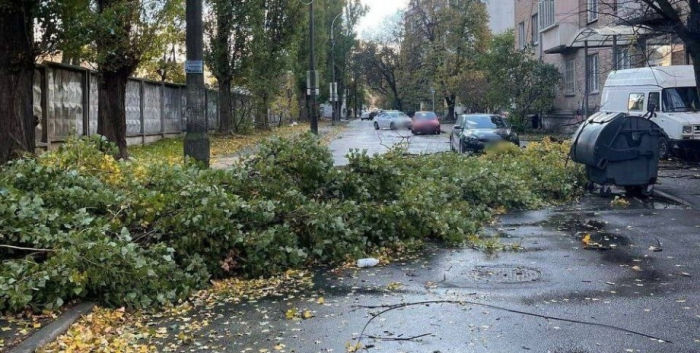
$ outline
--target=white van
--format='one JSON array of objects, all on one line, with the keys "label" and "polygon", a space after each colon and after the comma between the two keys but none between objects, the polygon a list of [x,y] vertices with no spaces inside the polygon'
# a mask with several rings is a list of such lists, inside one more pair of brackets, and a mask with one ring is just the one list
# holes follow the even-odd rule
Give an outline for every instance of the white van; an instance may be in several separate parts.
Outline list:
[{"label": "white van", "polygon": [[651,119],[664,130],[669,139],[663,138],[660,144],[660,150],[662,158],[667,156],[669,152],[685,149],[695,149],[700,147],[700,98],[697,91],[693,68],[689,65],[678,65],[680,66],[648,67],[613,71],[609,74],[604,86],[601,99],[601,112],[621,112],[637,116],[642,116],[648,112],[652,104],[655,109],[655,114]]}]

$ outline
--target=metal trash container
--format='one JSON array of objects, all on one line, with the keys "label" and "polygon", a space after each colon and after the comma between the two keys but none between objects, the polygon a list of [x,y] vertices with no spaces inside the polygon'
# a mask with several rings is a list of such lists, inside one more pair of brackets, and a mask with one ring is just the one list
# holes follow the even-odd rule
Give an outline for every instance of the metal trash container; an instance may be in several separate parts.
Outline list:
[{"label": "metal trash container", "polygon": [[611,194],[611,185],[623,186],[628,193],[632,192],[650,195],[657,180],[659,156],[659,140],[664,134],[663,130],[654,122],[644,117],[631,116],[621,113],[609,113],[601,112],[595,114],[580,126],[574,136],[570,154],[573,161],[584,164],[589,182],[587,188],[592,191],[598,183],[601,187],[601,194],[607,196]]}]

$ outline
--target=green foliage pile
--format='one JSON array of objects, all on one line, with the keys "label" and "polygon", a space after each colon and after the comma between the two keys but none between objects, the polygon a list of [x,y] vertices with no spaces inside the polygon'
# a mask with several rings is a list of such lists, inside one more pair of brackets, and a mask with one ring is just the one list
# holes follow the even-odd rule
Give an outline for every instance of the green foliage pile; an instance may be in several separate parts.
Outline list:
[{"label": "green foliage pile", "polygon": [[453,154],[406,156],[397,150],[376,158],[352,151],[348,167],[335,169],[330,152],[311,134],[290,139],[270,139],[263,144],[258,154],[227,170],[204,170],[193,164],[156,163],[133,160],[119,163],[109,156],[114,147],[101,138],[71,140],[59,150],[8,164],[0,173],[0,311],[11,311],[51,309],[74,299],[91,298],[108,305],[142,308],[178,301],[213,278],[268,275],[285,269],[320,263],[337,263],[367,255],[381,248],[393,248],[433,238],[454,245],[466,243],[495,214],[511,208],[529,208],[574,198],[582,187],[581,173],[571,164],[565,165],[568,146],[545,141],[523,150],[503,146],[477,158]]}]

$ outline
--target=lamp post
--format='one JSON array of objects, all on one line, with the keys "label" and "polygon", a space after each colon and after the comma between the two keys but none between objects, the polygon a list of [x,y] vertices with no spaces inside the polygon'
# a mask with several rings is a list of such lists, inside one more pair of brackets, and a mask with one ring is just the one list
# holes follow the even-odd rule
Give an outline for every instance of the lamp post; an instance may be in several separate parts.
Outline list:
[{"label": "lamp post", "polygon": [[335,21],[342,15],[342,11],[332,20],[331,29],[331,40],[332,46],[331,55],[332,53],[331,62],[332,79],[331,88],[332,93],[331,96],[331,103],[333,107],[332,116],[332,122],[335,123],[336,119],[340,120],[338,104],[338,98],[336,77],[335,56],[335,44],[334,27]]},{"label": "lamp post", "polygon": [[433,88],[430,89],[432,96],[432,111],[435,112],[435,89]]}]

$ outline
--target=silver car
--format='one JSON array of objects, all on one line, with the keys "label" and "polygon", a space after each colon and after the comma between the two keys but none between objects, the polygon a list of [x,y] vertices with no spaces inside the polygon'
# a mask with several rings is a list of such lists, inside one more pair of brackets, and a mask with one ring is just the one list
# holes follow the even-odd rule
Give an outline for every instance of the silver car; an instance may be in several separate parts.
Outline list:
[{"label": "silver car", "polygon": [[375,117],[374,126],[376,130],[388,128],[392,130],[401,129],[410,129],[412,120],[404,113],[400,111],[392,110],[390,111],[385,111]]}]

